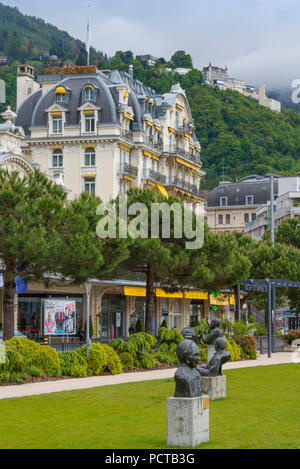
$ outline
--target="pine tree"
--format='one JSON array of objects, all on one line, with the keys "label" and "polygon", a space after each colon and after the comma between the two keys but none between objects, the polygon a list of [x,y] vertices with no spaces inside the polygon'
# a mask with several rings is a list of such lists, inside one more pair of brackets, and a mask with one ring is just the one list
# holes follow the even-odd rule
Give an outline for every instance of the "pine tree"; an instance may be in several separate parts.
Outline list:
[{"label": "pine tree", "polygon": [[23,178],[16,172],[9,173],[0,169],[0,250],[2,263],[0,268],[4,281],[4,297],[3,301],[4,321],[4,341],[14,336],[14,295],[16,286],[15,281],[16,275],[27,278],[27,281],[40,281],[49,284],[51,279],[45,273],[60,275],[64,278],[71,278],[75,284],[83,284],[89,277],[98,278],[106,274],[116,267],[119,261],[127,257],[128,253],[125,240],[100,240],[96,233],[96,228],[99,217],[96,213],[97,208],[101,201],[93,195],[85,194],[71,202],[67,202],[66,192],[38,171]]}]

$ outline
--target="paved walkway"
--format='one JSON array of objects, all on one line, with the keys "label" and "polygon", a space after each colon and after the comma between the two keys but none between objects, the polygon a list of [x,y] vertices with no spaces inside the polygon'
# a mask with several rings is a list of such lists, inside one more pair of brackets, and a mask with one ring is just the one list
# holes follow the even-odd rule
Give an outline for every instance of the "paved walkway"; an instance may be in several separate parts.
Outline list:
[{"label": "paved walkway", "polygon": [[[164,370],[143,372],[129,373],[113,376],[105,376],[76,379],[71,379],[30,384],[0,387],[0,400],[5,399],[47,394],[65,391],[88,389],[105,386],[135,382],[156,380],[173,378],[176,368]],[[238,362],[227,363],[223,368],[225,370],[261,366],[283,364],[292,363],[292,353],[276,353],[269,359],[266,355],[262,355],[255,361],[250,360]]]}]

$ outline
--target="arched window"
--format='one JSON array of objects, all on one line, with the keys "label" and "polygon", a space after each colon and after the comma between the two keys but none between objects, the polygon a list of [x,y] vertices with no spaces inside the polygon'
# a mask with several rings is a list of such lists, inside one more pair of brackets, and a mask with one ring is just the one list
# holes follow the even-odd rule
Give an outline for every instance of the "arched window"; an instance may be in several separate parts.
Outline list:
[{"label": "arched window", "polygon": [[87,148],[85,151],[85,166],[95,166],[96,164],[96,159],[95,148]]},{"label": "arched window", "polygon": [[55,168],[62,168],[63,166],[63,153],[61,149],[55,149],[52,154],[52,167]]},{"label": "arched window", "polygon": [[83,90],[82,95],[82,100],[83,102],[90,101],[94,101],[95,96],[95,92],[94,88],[90,85],[86,85]]}]

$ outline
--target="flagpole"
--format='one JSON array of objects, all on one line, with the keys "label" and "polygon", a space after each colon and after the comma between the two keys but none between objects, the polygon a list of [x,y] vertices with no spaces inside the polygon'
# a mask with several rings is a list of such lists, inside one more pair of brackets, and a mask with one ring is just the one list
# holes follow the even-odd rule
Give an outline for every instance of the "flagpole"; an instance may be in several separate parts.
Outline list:
[{"label": "flagpole", "polygon": [[91,33],[91,26],[90,5],[88,7],[88,17],[87,34],[86,44],[87,54],[87,64],[89,67],[90,63],[90,51]]}]

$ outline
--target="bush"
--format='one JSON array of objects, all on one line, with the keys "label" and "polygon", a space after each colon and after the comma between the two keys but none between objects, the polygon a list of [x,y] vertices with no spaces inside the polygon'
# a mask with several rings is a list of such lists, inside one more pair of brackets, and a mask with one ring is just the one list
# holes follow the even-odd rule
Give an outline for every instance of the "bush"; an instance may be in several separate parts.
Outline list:
[{"label": "bush", "polygon": [[107,370],[113,375],[121,374],[123,370],[123,367],[120,358],[113,348],[111,346],[104,344],[106,345],[102,345],[106,353],[108,358],[107,365]]},{"label": "bush", "polygon": [[242,355],[244,358],[255,359],[257,358],[257,342],[254,336],[246,336],[236,335],[233,337],[236,343],[241,347],[242,351]]},{"label": "bush", "polygon": [[245,322],[241,321],[236,321],[232,326],[233,331],[235,336],[244,336],[248,335],[250,331],[256,327],[256,324],[246,324]]},{"label": "bush", "polygon": [[231,336],[226,336],[225,339],[226,340],[228,345],[226,349],[226,350],[230,352],[231,356],[230,360],[231,362],[236,361],[241,359],[242,354],[242,350],[240,346],[235,341]]},{"label": "bush", "polygon": [[287,345],[292,345],[292,344],[295,340],[300,339],[300,330],[289,330],[287,335],[284,336],[284,340]]},{"label": "bush", "polygon": [[59,357],[61,365],[62,373],[64,376],[81,377],[87,377],[87,361],[79,354],[74,351],[72,352],[59,352]]},{"label": "bush", "polygon": [[122,373],[122,366],[121,361],[118,355],[112,347],[110,346],[98,343],[93,343],[90,350],[89,357],[87,357],[87,346],[85,345],[76,351],[80,356],[86,360],[87,364],[88,373],[94,375],[102,375],[105,371],[109,371],[112,374],[118,374]]},{"label": "bush", "polygon": [[138,368],[149,369],[153,369],[158,363],[154,353],[152,352],[137,352],[137,358],[134,363]]},{"label": "bush", "polygon": [[9,362],[8,369],[9,373],[21,373],[25,371],[26,363],[26,362],[24,358],[21,354],[14,350],[7,347],[6,348],[6,356]]},{"label": "bush", "polygon": [[207,362],[208,358],[208,346],[205,344],[198,346],[199,350],[201,359],[201,361],[206,362]]},{"label": "bush", "polygon": [[257,326],[257,328],[254,333],[254,336],[266,336],[268,335],[268,331],[266,326],[265,323],[259,323]]},{"label": "bush", "polygon": [[30,378],[29,374],[23,372],[21,373],[11,373],[9,378],[9,382],[11,383],[22,384],[28,381]]},{"label": "bush", "polygon": [[136,324],[136,333],[144,332],[144,330],[143,323],[141,319],[138,319],[137,323]]},{"label": "bush", "polygon": [[124,369],[126,369],[130,370],[134,369],[134,360],[133,356],[129,353],[127,352],[123,352],[125,353],[121,353],[119,356]]},{"label": "bush", "polygon": [[85,345],[76,351],[79,355],[87,361],[87,365],[88,373],[94,375],[99,375],[103,374],[108,362],[108,358],[106,353],[101,344],[95,344],[93,343],[90,350],[89,356],[87,358],[87,345]]},{"label": "bush", "polygon": [[179,329],[175,329],[169,330],[165,328],[161,328],[160,331],[160,344],[166,344],[170,345],[173,344],[177,344],[177,345],[184,340],[184,338],[181,334]]},{"label": "bush", "polygon": [[27,365],[25,371],[29,376],[34,377],[45,377],[45,373],[40,369],[38,368],[34,365]]},{"label": "bush", "polygon": [[9,382],[10,378],[10,373],[6,370],[1,370],[0,368],[0,384],[4,384],[8,382]]},{"label": "bush", "polygon": [[25,358],[26,366],[34,365],[45,373],[49,377],[57,376],[61,376],[61,370],[60,361],[56,350],[48,346],[44,346],[30,340],[21,338],[13,338],[6,342],[6,346],[7,346],[11,349],[16,351],[20,354]]},{"label": "bush", "polygon": [[165,343],[164,343],[159,346],[158,350],[155,355],[156,359],[161,363],[165,363],[171,365],[179,365],[179,361],[177,355],[177,345],[176,343],[169,345]]}]

